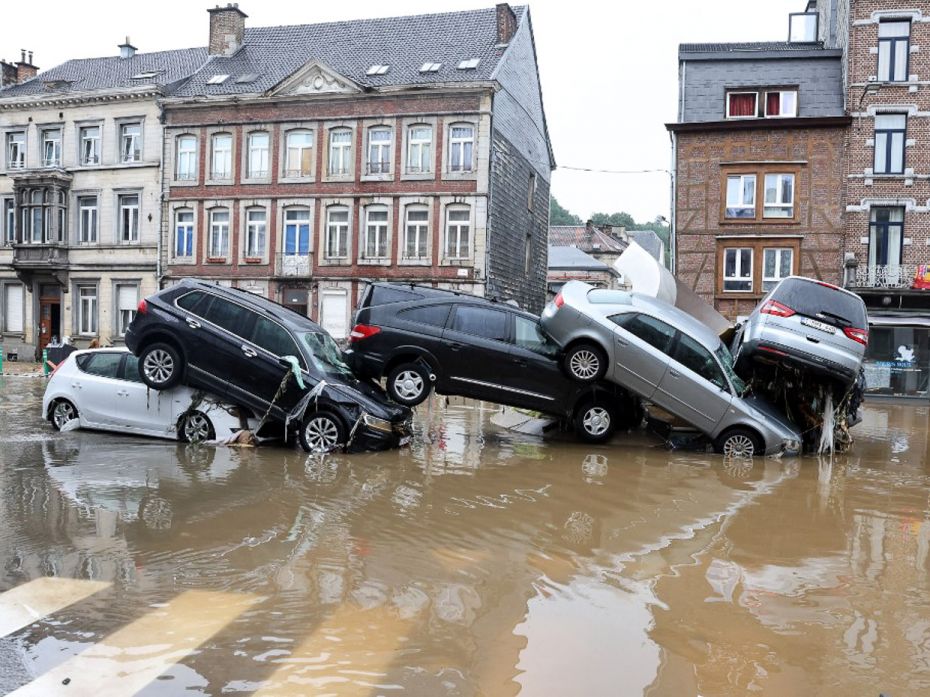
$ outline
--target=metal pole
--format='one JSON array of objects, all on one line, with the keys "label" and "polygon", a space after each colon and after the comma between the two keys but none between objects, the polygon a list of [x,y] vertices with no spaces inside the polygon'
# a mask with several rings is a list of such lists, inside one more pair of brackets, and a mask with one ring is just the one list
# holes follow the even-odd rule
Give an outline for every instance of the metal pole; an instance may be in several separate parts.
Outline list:
[{"label": "metal pole", "polygon": [[48,349],[44,348],[42,352],[43,368],[43,375],[48,376],[49,372],[48,361]]},{"label": "metal pole", "polygon": [[0,375],[4,374],[3,373],[3,359],[4,353],[2,344],[0,344]]}]

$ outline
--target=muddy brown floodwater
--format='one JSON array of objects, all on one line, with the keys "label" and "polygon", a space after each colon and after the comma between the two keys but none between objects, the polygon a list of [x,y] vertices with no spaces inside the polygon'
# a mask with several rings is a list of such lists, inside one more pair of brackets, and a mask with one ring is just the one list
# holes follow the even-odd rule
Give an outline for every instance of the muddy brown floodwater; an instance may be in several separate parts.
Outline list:
[{"label": "muddy brown floodwater", "polygon": [[930,692],[930,639],[928,406],[869,402],[852,453],[829,460],[810,458],[727,464],[717,455],[666,451],[645,435],[621,436],[605,448],[524,436],[493,426],[491,405],[432,402],[419,408],[412,448],[379,454],[312,456],[280,448],[216,449],[92,432],[55,433],[36,418],[44,383],[41,379],[4,378],[0,391],[0,693],[27,695],[495,695],[861,695],[902,697]]}]

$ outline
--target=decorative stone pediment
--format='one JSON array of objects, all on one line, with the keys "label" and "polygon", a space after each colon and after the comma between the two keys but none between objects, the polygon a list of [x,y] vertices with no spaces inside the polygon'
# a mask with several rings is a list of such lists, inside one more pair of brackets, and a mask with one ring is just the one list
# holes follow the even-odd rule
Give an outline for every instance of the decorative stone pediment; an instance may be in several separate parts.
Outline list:
[{"label": "decorative stone pediment", "polygon": [[361,88],[358,84],[317,61],[313,61],[304,66],[271,90],[271,95],[278,96],[290,96],[324,94],[351,94],[360,92]]}]

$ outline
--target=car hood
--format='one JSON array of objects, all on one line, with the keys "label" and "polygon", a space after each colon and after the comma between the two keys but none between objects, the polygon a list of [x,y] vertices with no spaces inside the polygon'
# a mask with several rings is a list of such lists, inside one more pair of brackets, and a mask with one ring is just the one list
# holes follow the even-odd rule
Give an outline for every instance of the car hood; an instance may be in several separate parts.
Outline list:
[{"label": "car hood", "polygon": [[743,402],[752,409],[760,412],[768,421],[781,427],[787,433],[793,434],[798,437],[800,434],[797,426],[788,420],[786,416],[777,409],[771,402],[760,396],[752,395],[743,398]]},{"label": "car hood", "polygon": [[331,391],[336,401],[341,401],[337,395],[341,395],[346,401],[357,404],[365,411],[373,416],[393,421],[403,421],[410,417],[411,411],[406,407],[395,404],[389,399],[383,389],[372,383],[354,379],[343,379],[336,381],[331,381],[327,379],[327,389]]}]

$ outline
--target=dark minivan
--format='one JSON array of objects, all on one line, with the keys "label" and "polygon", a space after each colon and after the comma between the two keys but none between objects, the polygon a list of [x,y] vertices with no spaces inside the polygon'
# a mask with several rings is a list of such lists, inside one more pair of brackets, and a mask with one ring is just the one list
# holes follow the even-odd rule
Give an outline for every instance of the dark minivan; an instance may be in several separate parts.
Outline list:
[{"label": "dark minivan", "polygon": [[423,286],[376,282],[369,286],[360,304],[345,357],[357,374],[377,380],[386,378],[388,395],[396,402],[412,407],[426,400],[432,390],[444,395],[457,395],[545,413],[572,423],[578,436],[589,442],[605,442],[619,424],[634,425],[643,415],[638,401],[619,387],[608,384],[583,385],[570,380],[560,369],[557,346],[541,331],[538,317],[511,305],[466,294]]},{"label": "dark minivan", "polygon": [[[150,387],[161,391],[182,382],[252,409],[259,418],[266,414],[276,421],[284,421],[298,405],[304,407],[298,430],[301,446],[308,451],[324,451],[350,444],[357,449],[380,449],[402,444],[409,436],[409,409],[391,403],[377,386],[357,380],[343,360],[341,353],[330,335],[311,319],[262,297],[240,290],[186,279],[141,301],[126,335],[126,345],[139,359],[140,378]],[[296,359],[304,386],[299,385],[288,357]]]}]

